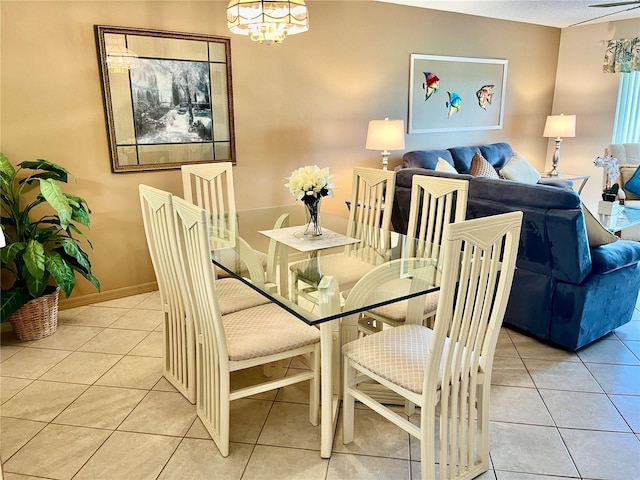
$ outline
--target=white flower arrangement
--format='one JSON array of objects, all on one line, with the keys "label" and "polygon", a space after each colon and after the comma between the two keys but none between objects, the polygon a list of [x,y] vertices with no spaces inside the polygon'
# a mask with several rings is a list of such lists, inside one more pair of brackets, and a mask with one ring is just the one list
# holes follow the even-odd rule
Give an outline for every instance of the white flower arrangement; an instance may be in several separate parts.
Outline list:
[{"label": "white flower arrangement", "polygon": [[316,165],[311,166],[305,166],[293,171],[289,177],[286,178],[290,181],[284,185],[289,188],[290,193],[297,199],[307,203],[317,200],[324,196],[333,196],[334,185],[328,168],[320,168]]},{"label": "white flower arrangement", "polygon": [[594,166],[603,168],[607,177],[606,178],[606,182],[605,189],[609,189],[614,183],[620,175],[618,161],[615,157],[610,155],[606,156],[598,156],[594,161]]}]

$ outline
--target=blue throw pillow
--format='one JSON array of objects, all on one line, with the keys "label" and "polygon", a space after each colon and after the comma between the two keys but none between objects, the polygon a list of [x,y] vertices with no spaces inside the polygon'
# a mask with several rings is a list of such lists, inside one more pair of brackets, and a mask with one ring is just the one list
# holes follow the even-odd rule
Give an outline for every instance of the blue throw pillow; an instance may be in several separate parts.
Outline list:
[{"label": "blue throw pillow", "polygon": [[640,168],[637,168],[635,172],[631,178],[624,184],[624,191],[628,191],[637,196],[640,196]]}]

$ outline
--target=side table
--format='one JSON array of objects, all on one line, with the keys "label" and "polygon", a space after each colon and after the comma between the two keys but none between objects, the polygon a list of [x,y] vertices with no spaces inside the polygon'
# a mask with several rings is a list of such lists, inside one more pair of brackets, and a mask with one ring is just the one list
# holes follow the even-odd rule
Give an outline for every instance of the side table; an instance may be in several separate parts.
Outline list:
[{"label": "side table", "polygon": [[580,194],[588,180],[590,179],[590,175],[570,174],[562,174],[558,176],[553,176],[548,173],[540,173],[541,178],[557,178],[566,180],[577,181],[582,181],[577,191],[579,195]]}]

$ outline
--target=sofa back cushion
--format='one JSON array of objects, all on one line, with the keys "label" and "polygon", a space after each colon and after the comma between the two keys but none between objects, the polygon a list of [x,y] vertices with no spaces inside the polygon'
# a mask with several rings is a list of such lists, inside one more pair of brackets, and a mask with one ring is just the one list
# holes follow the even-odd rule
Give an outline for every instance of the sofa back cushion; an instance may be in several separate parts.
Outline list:
[{"label": "sofa back cushion", "polygon": [[435,170],[439,158],[443,159],[452,165],[454,164],[451,154],[448,150],[419,150],[405,153],[403,157],[403,168],[423,168]]},{"label": "sofa back cushion", "polygon": [[511,147],[508,143],[501,142],[487,145],[482,145],[479,147],[481,152],[485,159],[491,163],[498,170],[505,165],[510,160],[514,153]]},{"label": "sofa back cushion", "polygon": [[640,165],[640,143],[628,143],[624,144],[612,144],[607,147],[607,153],[617,158],[619,165],[632,165],[636,166]]},{"label": "sofa back cushion", "polygon": [[470,169],[471,164],[473,157],[476,153],[481,153],[479,146],[465,146],[461,147],[454,147],[449,149],[449,151],[453,160],[456,170],[461,173],[468,173]]}]

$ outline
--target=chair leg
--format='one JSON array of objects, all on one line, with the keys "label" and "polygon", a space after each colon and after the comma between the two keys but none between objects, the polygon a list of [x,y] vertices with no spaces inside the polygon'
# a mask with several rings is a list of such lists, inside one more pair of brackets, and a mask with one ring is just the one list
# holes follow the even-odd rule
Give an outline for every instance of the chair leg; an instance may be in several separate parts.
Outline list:
[{"label": "chair leg", "polygon": [[354,433],[354,412],[355,398],[350,393],[350,389],[355,383],[355,369],[350,365],[350,361],[345,358],[344,361],[344,377],[343,400],[343,444],[347,444],[353,441]]},{"label": "chair leg", "polygon": [[[420,440],[421,458],[421,480],[435,480],[435,466],[436,462],[435,453],[435,444],[436,440],[435,435],[435,409],[428,409],[423,406],[421,410],[421,436]],[[441,464],[441,469],[446,467]],[[443,447],[441,444],[440,448],[447,448]],[[442,479],[442,471],[441,476]]]},{"label": "chair leg", "polygon": [[318,343],[315,347],[314,351],[311,356],[311,367],[314,372],[314,376],[310,384],[310,422],[313,426],[317,426],[319,423],[320,383],[320,344]]}]

